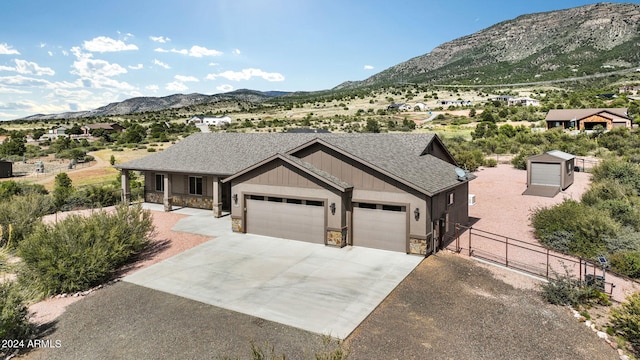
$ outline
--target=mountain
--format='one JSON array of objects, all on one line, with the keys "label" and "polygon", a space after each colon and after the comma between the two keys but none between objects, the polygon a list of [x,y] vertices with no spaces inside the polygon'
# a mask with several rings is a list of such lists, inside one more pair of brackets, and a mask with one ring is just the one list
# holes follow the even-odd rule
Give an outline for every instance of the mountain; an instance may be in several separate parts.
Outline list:
[{"label": "mountain", "polygon": [[502,22],[473,34],[440,45],[430,52],[394,66],[361,81],[343,83],[333,89],[343,89],[390,84],[400,82],[434,84],[501,84],[543,81],[590,75],[624,69],[640,67],[640,4],[599,3],[563,10],[525,15]]},{"label": "mountain", "polygon": [[234,91],[225,93],[210,95],[196,94],[178,94],[162,97],[140,97],[132,98],[119,102],[115,102],[93,110],[76,112],[68,112],[64,113],[47,115],[43,114],[38,114],[23,118],[24,120],[66,119],[99,116],[104,116],[121,115],[155,111],[175,108],[179,108],[194,105],[208,104],[225,101],[241,101],[253,103],[259,103],[275,97],[286,95],[289,93],[275,91],[265,92],[243,89]]}]

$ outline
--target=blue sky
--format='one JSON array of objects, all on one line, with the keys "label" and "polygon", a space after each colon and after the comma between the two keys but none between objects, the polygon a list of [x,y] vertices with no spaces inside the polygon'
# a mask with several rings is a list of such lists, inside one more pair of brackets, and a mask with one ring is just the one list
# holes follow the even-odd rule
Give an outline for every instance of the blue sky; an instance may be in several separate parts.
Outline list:
[{"label": "blue sky", "polygon": [[396,64],[429,52],[438,45],[524,14],[563,9],[589,4],[594,2],[574,0],[495,1],[359,0],[98,0],[1,0],[0,5],[0,120],[10,120],[34,114],[88,110],[133,97],[196,93],[211,94],[246,88],[255,90],[308,91],[329,89],[347,80],[361,80]]}]

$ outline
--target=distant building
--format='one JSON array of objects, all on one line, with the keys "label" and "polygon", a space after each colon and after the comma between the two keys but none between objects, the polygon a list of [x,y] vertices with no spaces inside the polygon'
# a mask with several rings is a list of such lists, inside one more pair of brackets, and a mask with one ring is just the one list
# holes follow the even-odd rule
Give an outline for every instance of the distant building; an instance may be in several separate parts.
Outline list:
[{"label": "distant building", "polygon": [[508,107],[509,106],[540,106],[540,101],[536,99],[534,99],[527,97],[521,97],[517,98],[511,98],[507,100]]},{"label": "distant building", "polygon": [[473,103],[469,100],[441,100],[437,102],[438,105],[443,106],[469,106]]},{"label": "distant building", "polygon": [[86,135],[90,134],[92,130],[101,129],[103,129],[108,132],[120,132],[124,131],[125,128],[117,123],[96,123],[92,124],[89,124],[82,126],[83,133]]},{"label": "distant building", "polygon": [[387,107],[387,110],[406,111],[408,111],[412,110],[411,106],[407,104],[403,103],[398,103],[396,104],[392,104]]},{"label": "distant building", "polygon": [[549,110],[545,120],[547,124],[547,130],[558,126],[564,129],[591,130],[597,125],[602,125],[605,130],[610,130],[616,127],[624,127],[631,128],[631,119],[628,115],[628,108],[604,108],[602,109],[557,109]]},{"label": "distant building", "polygon": [[217,117],[194,116],[186,121],[188,122],[186,123],[200,124],[220,126],[227,124],[231,124],[232,120],[229,116]]},{"label": "distant building", "polygon": [[12,171],[12,162],[3,160],[0,160],[0,178],[8,178],[13,176]]}]

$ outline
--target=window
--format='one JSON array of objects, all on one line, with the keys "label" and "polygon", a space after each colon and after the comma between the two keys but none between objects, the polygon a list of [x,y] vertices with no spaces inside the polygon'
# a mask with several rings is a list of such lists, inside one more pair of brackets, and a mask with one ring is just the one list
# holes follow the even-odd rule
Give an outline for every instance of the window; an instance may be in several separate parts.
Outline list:
[{"label": "window", "polygon": [[268,197],[267,200],[271,202],[283,202],[283,198],[277,197]]},{"label": "window", "polygon": [[324,203],[321,201],[310,200],[306,200],[306,205],[311,206],[324,206]]},{"label": "window", "polygon": [[376,204],[368,203],[358,203],[358,207],[361,208],[372,209],[376,209],[377,207],[377,205]]},{"label": "window", "polygon": [[399,212],[403,211],[403,207],[402,206],[390,205],[382,205],[382,210],[387,211],[392,211]]},{"label": "window", "polygon": [[155,177],[155,190],[158,191],[164,191],[164,175],[160,174],[156,174]]},{"label": "window", "polygon": [[202,177],[196,177],[190,176],[189,179],[189,194],[194,195],[202,195],[203,193],[202,181]]},{"label": "window", "polygon": [[254,200],[265,201],[264,196],[252,195],[251,196],[250,194],[249,199]]},{"label": "window", "polygon": [[453,192],[451,192],[447,194],[447,205],[449,206],[454,204],[455,197],[455,193]]},{"label": "window", "polygon": [[286,199],[286,203],[293,204],[302,204],[302,200],[298,199]]}]

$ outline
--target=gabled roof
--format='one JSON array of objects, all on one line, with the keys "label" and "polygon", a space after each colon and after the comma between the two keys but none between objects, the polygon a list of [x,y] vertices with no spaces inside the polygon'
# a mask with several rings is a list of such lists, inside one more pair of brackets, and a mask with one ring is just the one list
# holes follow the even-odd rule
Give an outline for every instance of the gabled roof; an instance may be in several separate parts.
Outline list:
[{"label": "gabled roof", "polygon": [[[195,133],[163,151],[116,166],[121,169],[198,174],[209,174],[221,176],[230,176],[247,169],[278,154],[291,163],[305,167],[303,163],[297,162],[286,155],[295,155],[296,151],[315,143],[320,143],[430,196],[460,183],[455,172],[455,161],[447,161],[428,153],[427,149],[430,143],[441,143],[435,134],[335,134],[305,133],[299,134],[277,133]],[[316,171],[307,166],[307,170],[319,175]]]},{"label": "gabled roof", "polygon": [[299,158],[286,154],[277,154],[249,167],[240,171],[233,175],[224,179],[223,182],[228,182],[234,179],[252,171],[264,165],[277,159],[279,159],[299,169],[317,179],[343,192],[348,189],[352,188],[352,185],[326,172]]},{"label": "gabled roof", "polygon": [[591,109],[555,109],[549,110],[545,119],[547,121],[564,121],[579,120],[593,115],[600,114],[606,115],[607,113],[612,115],[616,117],[622,117],[628,120],[627,108],[595,108]]}]

